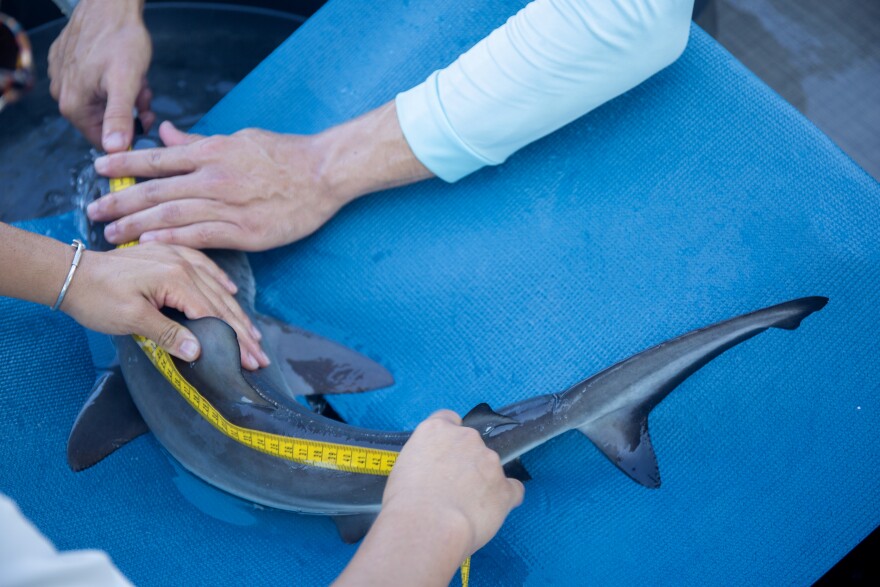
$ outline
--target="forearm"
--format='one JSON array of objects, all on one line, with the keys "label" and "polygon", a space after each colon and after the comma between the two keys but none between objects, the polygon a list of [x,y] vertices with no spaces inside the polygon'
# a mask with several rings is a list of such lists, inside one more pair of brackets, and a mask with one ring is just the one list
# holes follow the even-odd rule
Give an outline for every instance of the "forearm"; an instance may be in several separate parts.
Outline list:
[{"label": "forearm", "polygon": [[637,85],[676,59],[687,42],[693,0],[535,0],[446,68],[431,75],[424,83],[396,97],[403,133],[413,151],[425,166],[444,180],[454,181],[483,166],[499,164],[516,151]]},{"label": "forearm", "polygon": [[415,157],[401,131],[395,103],[392,101],[357,118],[316,135],[313,142],[316,154],[315,175],[326,196],[337,200],[341,206],[363,195],[382,190],[409,184],[432,177],[432,173]]},{"label": "forearm", "polygon": [[72,11],[81,7],[92,6],[99,7],[110,4],[118,7],[123,5],[128,13],[133,14],[142,15],[145,2],[145,0],[53,0],[66,15],[70,16]]},{"label": "forearm", "polygon": [[50,306],[55,303],[73,259],[74,251],[72,247],[56,240],[22,230],[0,222],[0,273],[3,277],[0,281],[0,295],[22,299]]},{"label": "forearm", "polygon": [[352,560],[334,584],[335,587],[360,586],[372,586],[383,587],[390,584],[429,586],[448,586],[459,565],[471,553],[465,552],[466,545],[472,542],[466,521],[461,517],[439,515],[426,506],[419,511],[383,509]]}]

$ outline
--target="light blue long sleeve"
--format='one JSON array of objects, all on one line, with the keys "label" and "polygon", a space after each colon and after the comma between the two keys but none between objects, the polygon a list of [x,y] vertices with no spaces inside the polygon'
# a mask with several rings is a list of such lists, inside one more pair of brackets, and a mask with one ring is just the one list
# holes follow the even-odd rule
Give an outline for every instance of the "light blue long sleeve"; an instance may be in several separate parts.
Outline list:
[{"label": "light blue long sleeve", "polygon": [[500,164],[518,150],[637,85],[678,58],[687,43],[693,0],[535,0],[446,68],[431,74],[425,82],[395,97],[398,115],[404,136],[417,158],[438,177],[451,183],[484,166]]}]

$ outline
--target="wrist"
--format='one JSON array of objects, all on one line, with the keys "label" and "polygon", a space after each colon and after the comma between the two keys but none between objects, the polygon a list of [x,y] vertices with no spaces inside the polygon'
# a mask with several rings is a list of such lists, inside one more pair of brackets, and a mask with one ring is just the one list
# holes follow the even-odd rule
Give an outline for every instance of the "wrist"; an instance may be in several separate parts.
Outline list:
[{"label": "wrist", "polygon": [[[143,13],[145,0],[79,0],[71,17],[79,17],[98,18],[109,26],[117,26],[131,22],[143,23]],[[117,18],[107,18],[112,14]],[[90,15],[91,11],[95,11],[95,15]]]},{"label": "wrist", "polygon": [[[76,320],[81,314],[81,307],[82,297],[91,289],[87,283],[95,266],[96,258],[100,253],[85,249],[82,254],[77,268],[62,302],[58,309]],[[68,272],[76,250],[68,246],[69,252],[66,258]],[[63,284],[62,282],[52,298],[50,306],[55,302]]]},{"label": "wrist", "polygon": [[339,203],[340,207],[363,195],[416,182],[431,177],[431,173],[418,161],[404,138],[398,122],[395,103],[392,101],[366,114],[313,136],[313,146],[315,153],[315,175],[317,183],[324,189],[327,196]]},{"label": "wrist", "polygon": [[382,521],[384,526],[392,528],[399,532],[417,528],[418,535],[430,542],[428,548],[434,551],[429,555],[446,564],[453,573],[465,558],[472,554],[474,539],[474,529],[467,517],[458,509],[449,507],[441,508],[435,503],[390,503],[383,506],[377,521]]}]

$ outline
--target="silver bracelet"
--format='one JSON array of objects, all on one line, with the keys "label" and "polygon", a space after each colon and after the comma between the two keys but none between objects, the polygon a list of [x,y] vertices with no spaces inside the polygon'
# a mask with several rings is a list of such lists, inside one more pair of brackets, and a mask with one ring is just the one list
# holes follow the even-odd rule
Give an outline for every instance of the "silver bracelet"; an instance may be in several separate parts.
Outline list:
[{"label": "silver bracelet", "polygon": [[66,279],[55,303],[50,310],[54,311],[58,310],[62,302],[71,283],[72,279],[80,261],[85,246],[79,239],[74,239],[70,246],[75,248],[74,256],[68,273]]}]

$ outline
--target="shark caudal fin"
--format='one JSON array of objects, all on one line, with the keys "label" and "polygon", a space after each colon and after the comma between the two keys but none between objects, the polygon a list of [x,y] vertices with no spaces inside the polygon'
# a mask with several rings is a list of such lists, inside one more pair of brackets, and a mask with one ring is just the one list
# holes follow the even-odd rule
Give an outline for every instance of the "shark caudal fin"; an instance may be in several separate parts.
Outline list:
[{"label": "shark caudal fin", "polygon": [[566,391],[564,396],[575,403],[589,397],[590,403],[601,407],[590,413],[591,419],[578,427],[614,464],[635,481],[649,488],[660,487],[660,476],[657,461],[648,430],[648,413],[682,382],[713,359],[734,346],[770,328],[795,329],[808,315],[823,308],[828,300],[823,297],[806,297],[763,309],[691,332],[642,352],[611,367]]}]

